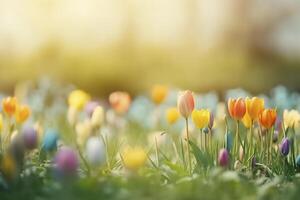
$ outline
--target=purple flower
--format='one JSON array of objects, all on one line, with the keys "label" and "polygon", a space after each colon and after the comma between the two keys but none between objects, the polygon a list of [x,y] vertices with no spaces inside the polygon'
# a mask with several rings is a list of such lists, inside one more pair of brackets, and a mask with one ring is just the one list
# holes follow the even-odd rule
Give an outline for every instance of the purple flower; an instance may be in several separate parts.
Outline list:
[{"label": "purple flower", "polygon": [[224,148],[219,151],[218,162],[220,166],[225,167],[229,164],[229,155],[227,149]]},{"label": "purple flower", "polygon": [[280,147],[281,154],[284,156],[287,156],[289,153],[290,146],[290,142],[288,138],[286,136],[282,141]]},{"label": "purple flower", "polygon": [[69,177],[75,175],[76,175],[77,170],[78,166],[78,159],[76,154],[75,151],[68,147],[62,147],[56,154],[54,162],[55,162],[56,166],[56,168],[55,168],[57,173],[62,176]]},{"label": "purple flower", "polygon": [[96,107],[99,106],[99,102],[95,101],[91,101],[87,103],[85,107],[85,111],[89,117],[91,117]]},{"label": "purple flower", "polygon": [[24,144],[27,149],[31,150],[37,147],[38,138],[36,130],[34,128],[27,126],[22,129],[22,133]]}]

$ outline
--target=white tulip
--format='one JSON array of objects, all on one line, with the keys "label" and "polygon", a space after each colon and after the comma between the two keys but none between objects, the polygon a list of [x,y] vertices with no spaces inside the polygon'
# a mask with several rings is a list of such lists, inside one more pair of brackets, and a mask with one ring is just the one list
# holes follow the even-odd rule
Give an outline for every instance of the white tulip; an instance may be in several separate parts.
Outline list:
[{"label": "white tulip", "polygon": [[104,118],[104,110],[101,106],[97,106],[94,111],[91,118],[91,123],[93,128],[99,127],[103,124]]},{"label": "white tulip", "polygon": [[87,160],[93,165],[98,165],[102,164],[105,160],[106,155],[105,152],[105,146],[102,140],[100,140],[100,138],[94,136],[94,137],[89,138],[86,145],[86,150]]}]

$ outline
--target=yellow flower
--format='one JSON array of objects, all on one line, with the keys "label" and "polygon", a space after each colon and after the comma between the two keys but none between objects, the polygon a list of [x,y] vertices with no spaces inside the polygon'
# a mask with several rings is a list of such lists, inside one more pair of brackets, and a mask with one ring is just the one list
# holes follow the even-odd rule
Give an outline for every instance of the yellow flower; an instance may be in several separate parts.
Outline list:
[{"label": "yellow flower", "polygon": [[4,98],[2,101],[2,103],[3,111],[9,116],[15,115],[14,114],[16,110],[17,104],[18,104],[17,101],[16,97],[6,97],[8,98]]},{"label": "yellow flower", "polygon": [[300,114],[297,110],[293,110],[287,111],[289,110],[284,110],[283,114],[284,124],[287,129],[287,127],[294,128],[292,127],[297,128],[299,127],[300,119]]},{"label": "yellow flower", "polygon": [[256,97],[251,98],[251,99],[247,97],[245,101],[246,103],[246,109],[251,120],[257,120],[259,116],[259,115],[264,109],[264,99]]},{"label": "yellow flower", "polygon": [[68,100],[69,106],[74,108],[78,110],[82,110],[83,108],[90,99],[90,95],[85,92],[81,90],[75,90],[71,92],[68,98]]},{"label": "yellow flower", "polygon": [[1,162],[1,166],[0,167],[3,174],[6,178],[11,179],[15,177],[17,169],[16,164],[12,156],[10,155],[4,155]]},{"label": "yellow flower", "polygon": [[242,121],[244,125],[246,128],[250,128],[252,124],[252,120],[249,114],[248,113],[247,111],[242,120]]},{"label": "yellow flower", "polygon": [[123,151],[122,155],[123,161],[125,167],[130,170],[135,171],[139,169],[143,166],[145,165],[147,159],[147,155],[143,148],[139,147],[132,148],[128,147]]},{"label": "yellow flower", "polygon": [[30,114],[30,110],[29,106],[25,105],[20,105],[19,107],[18,105],[15,113],[16,122],[18,123],[22,123],[25,122],[28,118]]},{"label": "yellow flower", "polygon": [[192,113],[192,120],[196,127],[200,129],[207,127],[210,120],[210,112],[207,110],[202,109],[200,110],[194,110]]},{"label": "yellow flower", "polygon": [[151,91],[151,97],[154,103],[159,104],[161,104],[166,98],[168,94],[168,87],[163,85],[154,85]]},{"label": "yellow flower", "polygon": [[173,124],[176,123],[176,122],[180,116],[180,115],[176,107],[171,107],[173,108],[168,108],[166,111],[166,117],[167,121],[169,124]]}]

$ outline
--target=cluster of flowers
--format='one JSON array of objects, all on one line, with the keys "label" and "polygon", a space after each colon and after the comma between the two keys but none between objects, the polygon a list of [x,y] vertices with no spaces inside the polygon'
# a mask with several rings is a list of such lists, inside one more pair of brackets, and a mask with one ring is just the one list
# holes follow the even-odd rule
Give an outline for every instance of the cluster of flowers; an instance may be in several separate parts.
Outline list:
[{"label": "cluster of flowers", "polygon": [[[191,148],[195,146],[201,151],[212,156],[216,164],[224,168],[240,169],[243,165],[253,169],[257,166],[258,161],[272,166],[274,156],[285,164],[292,163],[295,170],[300,166],[300,156],[296,156],[299,150],[296,132],[300,122],[300,113],[295,110],[284,110],[281,117],[276,109],[266,108],[264,98],[255,97],[249,98],[229,98],[226,106],[220,104],[219,110],[223,110],[223,115],[218,111],[213,111],[207,108],[196,109],[196,95],[190,91],[177,92],[174,102],[172,92],[166,85],[155,85],[151,90],[150,95],[153,107],[155,125],[152,129],[156,131],[154,137],[156,164],[152,161],[151,153],[142,146],[132,146],[118,147],[118,153],[114,155],[109,155],[108,143],[114,138],[107,138],[115,132],[119,133],[118,137],[122,137],[120,133],[126,131],[126,125],[130,122],[137,122],[143,127],[143,123],[135,120],[137,116],[145,111],[147,103],[136,105],[138,99],[133,101],[128,93],[119,91],[110,94],[108,100],[109,105],[104,101],[92,100],[90,95],[81,90],[74,90],[69,93],[66,120],[68,124],[69,135],[63,135],[55,128],[45,128],[40,123],[41,119],[29,119],[31,112],[29,106],[20,104],[15,97],[4,98],[2,102],[2,113],[0,117],[1,138],[0,161],[0,174],[7,180],[14,180],[24,168],[24,159],[33,159],[38,156],[38,162],[44,164],[50,160],[50,167],[58,177],[73,177],[79,174],[89,176],[99,172],[98,169],[104,166],[108,171],[113,172],[112,160],[116,159],[126,171],[137,172],[149,159],[154,166],[160,166],[159,146],[163,144],[160,140],[164,133],[171,132],[179,132],[187,145],[182,149],[187,157],[186,169],[192,174],[195,167],[195,159],[190,154],[196,150]],[[161,115],[167,123],[167,127],[160,124]],[[179,129],[171,129],[180,123]],[[220,138],[217,137],[217,131],[221,132]],[[175,142],[173,146],[177,153]],[[163,114],[159,112],[163,108]],[[172,99],[169,103],[168,98]]]}]

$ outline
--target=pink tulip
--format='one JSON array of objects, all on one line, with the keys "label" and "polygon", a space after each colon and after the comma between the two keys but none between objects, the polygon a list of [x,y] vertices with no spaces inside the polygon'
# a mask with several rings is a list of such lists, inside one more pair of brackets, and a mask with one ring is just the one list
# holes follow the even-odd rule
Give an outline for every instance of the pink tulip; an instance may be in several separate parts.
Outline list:
[{"label": "pink tulip", "polygon": [[179,93],[177,100],[177,104],[178,110],[180,113],[184,118],[188,118],[191,114],[194,109],[194,99],[193,95],[191,91],[188,90],[181,93]]}]

